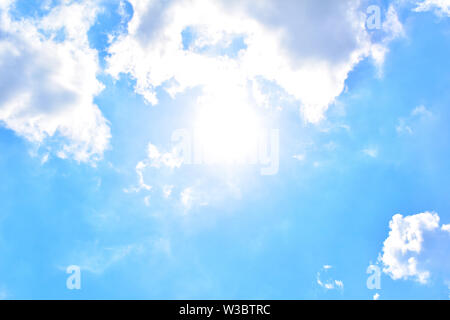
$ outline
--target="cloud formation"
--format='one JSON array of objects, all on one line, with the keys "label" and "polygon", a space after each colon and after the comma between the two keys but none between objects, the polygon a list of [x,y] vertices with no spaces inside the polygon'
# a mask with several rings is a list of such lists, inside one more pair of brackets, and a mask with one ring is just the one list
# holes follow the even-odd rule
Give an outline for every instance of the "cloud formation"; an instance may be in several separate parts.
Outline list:
[{"label": "cloud formation", "polygon": [[102,157],[104,151],[109,145],[110,131],[107,121],[93,101],[94,97],[100,93],[104,86],[95,78],[99,70],[96,50],[90,48],[87,36],[87,32],[96,19],[98,9],[94,1],[85,1],[77,2],[65,1],[47,12],[41,17],[16,19],[11,13],[15,1],[2,1],[0,8],[0,70],[0,122],[17,134],[38,145],[48,142],[60,158],[72,158],[80,162],[96,161]]},{"label": "cloud formation", "polygon": [[[136,173],[138,177],[138,186],[123,190],[127,193],[134,192],[140,192],[141,190],[145,190],[150,191],[153,187],[145,183],[144,174],[147,168],[155,168],[153,169],[167,168],[171,169],[178,168],[183,164],[183,158],[178,155],[178,152],[175,147],[172,151],[168,152],[161,153],[156,146],[151,143],[149,143],[147,147],[147,157],[143,160],[138,162],[136,166]],[[168,198],[172,191],[173,186],[164,186],[163,192],[165,197]]]},{"label": "cloud formation", "polygon": [[147,102],[154,105],[158,103],[156,88],[163,88],[173,96],[189,88],[201,87],[205,97],[213,97],[217,101],[233,96],[250,96],[256,103],[267,100],[268,93],[260,91],[260,85],[265,81],[273,84],[298,101],[304,118],[311,123],[320,121],[328,107],[343,90],[345,81],[350,71],[363,59],[370,56],[381,63],[387,51],[386,44],[400,34],[401,26],[392,7],[388,10],[387,19],[383,25],[384,35],[382,41],[374,42],[366,29],[365,1],[312,1],[254,1],[250,0],[229,2],[197,0],[162,1],[130,0],[135,12],[128,26],[128,33],[118,37],[109,50],[108,73],[117,78],[121,73],[128,74],[136,81],[135,91],[143,96]]},{"label": "cloud formation", "polygon": [[450,260],[448,254],[450,251],[450,224],[444,225],[440,225],[440,218],[437,213],[429,212],[426,212],[408,216],[403,216],[400,214],[395,214],[389,224],[390,228],[389,236],[384,242],[383,251],[380,259],[384,266],[383,271],[395,280],[400,279],[411,279],[420,283],[425,284],[429,282],[432,276],[441,277],[447,282],[450,278]]}]

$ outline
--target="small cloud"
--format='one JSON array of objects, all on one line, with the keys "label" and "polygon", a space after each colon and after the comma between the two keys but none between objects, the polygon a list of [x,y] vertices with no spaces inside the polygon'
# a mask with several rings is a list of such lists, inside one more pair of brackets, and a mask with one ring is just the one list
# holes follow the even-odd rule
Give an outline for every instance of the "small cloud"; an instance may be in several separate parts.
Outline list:
[{"label": "small cloud", "polygon": [[49,153],[47,153],[43,155],[41,159],[41,164],[45,164],[49,159]]},{"label": "small cloud", "polygon": [[[155,254],[167,256],[171,256],[171,243],[169,239],[161,237],[152,239],[147,238],[137,242],[124,245],[108,246],[102,246],[97,242],[86,244],[86,248],[72,254],[70,261],[67,265],[72,264],[79,265],[82,270],[98,275],[102,274],[108,269],[130,257],[151,254]],[[65,267],[60,267],[60,269],[65,270]]]},{"label": "small cloud", "polygon": [[164,185],[163,188],[163,194],[164,198],[169,198],[171,194],[174,187],[173,185]]},{"label": "small cloud", "polygon": [[147,147],[147,158],[143,160],[138,162],[136,166],[136,173],[138,176],[138,186],[123,189],[125,193],[139,192],[143,190],[150,191],[152,188],[152,186],[146,184],[144,177],[144,173],[148,168],[152,168],[159,169],[163,167],[166,167],[171,169],[178,168],[182,165],[184,159],[178,157],[177,153],[175,149],[170,152],[161,153],[155,145],[149,143]]},{"label": "small cloud", "polygon": [[417,107],[411,112],[412,117],[413,116],[432,116],[432,112],[428,110],[425,106],[422,105]]},{"label": "small cloud", "polygon": [[189,208],[191,205],[193,199],[192,192],[193,194],[192,188],[188,187],[183,190],[180,195],[180,200],[184,207]]},{"label": "small cloud", "polygon": [[71,258],[71,261],[75,261],[75,264],[80,266],[82,270],[84,270],[96,274],[102,274],[105,270],[109,268],[113,265],[124,259],[131,254],[135,254],[142,251],[144,247],[142,244],[134,244],[118,246],[108,247],[99,247],[96,242],[93,248],[91,245],[88,251],[78,253],[75,257]]},{"label": "small cloud", "polygon": [[379,293],[375,293],[373,297],[373,300],[379,300],[380,296],[380,294]]},{"label": "small cloud", "polygon": [[303,161],[305,159],[305,155],[303,154],[296,154],[298,155],[293,155],[293,158],[299,161]]},{"label": "small cloud", "polygon": [[186,187],[188,188],[183,189],[181,193],[180,194],[180,201],[185,210],[185,213],[190,210],[194,207],[201,206],[207,206],[208,202],[206,197],[204,193],[198,190],[196,190],[192,187]]},{"label": "small cloud", "polygon": [[152,186],[147,185],[145,182],[143,173],[147,166],[147,165],[144,161],[140,161],[136,166],[136,172],[138,176],[138,186],[129,188],[126,188],[123,190],[125,193],[140,192],[141,190],[145,190],[150,191],[152,188]]},{"label": "small cloud", "polygon": [[317,284],[321,287],[327,290],[343,290],[344,286],[344,285],[343,281],[339,280],[333,279],[330,274],[330,271],[333,267],[330,265],[324,265],[321,270],[317,273]]},{"label": "small cloud", "polygon": [[148,145],[148,158],[145,163],[150,167],[159,168],[163,166],[170,168],[179,168],[183,162],[183,158],[178,157],[176,150],[172,150],[171,152],[160,153],[156,146],[150,143]]},{"label": "small cloud", "polygon": [[366,155],[370,157],[375,158],[378,156],[378,149],[375,147],[369,147],[362,150],[362,152]]},{"label": "small cloud", "polygon": [[396,127],[396,132],[400,134],[405,133],[412,135],[413,133],[413,132],[412,128],[408,125],[406,123],[405,119],[399,119],[399,123]]},{"label": "small cloud", "polygon": [[396,129],[397,133],[402,134],[407,134],[412,135],[414,132],[413,128],[417,122],[424,119],[428,119],[433,117],[433,113],[424,106],[420,105],[412,110],[409,116],[405,118],[400,118],[396,127]]},{"label": "small cloud", "polygon": [[339,127],[347,131],[348,132],[350,132],[351,131],[351,127],[349,125],[345,124],[341,124],[337,127]]},{"label": "small cloud", "polygon": [[335,280],[335,284],[337,288],[341,288],[341,290],[344,286],[343,281],[339,280]]}]

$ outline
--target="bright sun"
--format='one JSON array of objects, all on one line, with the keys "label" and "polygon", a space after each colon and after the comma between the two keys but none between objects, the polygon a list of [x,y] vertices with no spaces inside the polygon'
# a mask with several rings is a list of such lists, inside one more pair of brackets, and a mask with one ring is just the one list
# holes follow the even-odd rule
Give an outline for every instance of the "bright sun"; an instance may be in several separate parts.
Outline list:
[{"label": "bright sun", "polygon": [[260,119],[255,111],[248,105],[234,102],[226,105],[223,102],[219,104],[200,106],[195,121],[195,138],[194,142],[197,146],[201,145],[203,152],[203,158],[206,163],[222,164],[243,163],[250,163],[255,162],[258,155],[258,145],[262,132],[262,128]]}]

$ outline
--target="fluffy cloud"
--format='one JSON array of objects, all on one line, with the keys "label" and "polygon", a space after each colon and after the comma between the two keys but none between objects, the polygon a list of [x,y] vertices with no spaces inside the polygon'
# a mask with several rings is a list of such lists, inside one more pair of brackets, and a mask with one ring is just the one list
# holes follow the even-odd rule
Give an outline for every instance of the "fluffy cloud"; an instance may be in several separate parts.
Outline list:
[{"label": "fluffy cloud", "polygon": [[412,279],[424,284],[428,282],[433,275],[441,277],[447,282],[450,278],[450,260],[448,254],[450,251],[450,225],[440,225],[440,218],[437,213],[427,212],[417,214],[405,217],[399,214],[394,215],[390,223],[390,230],[388,238],[384,242],[383,252],[380,259],[384,266],[383,271],[395,280],[400,279]]},{"label": "fluffy cloud", "polygon": [[145,162],[146,166],[154,167],[155,168],[159,168],[162,166],[170,168],[176,168],[180,167],[183,162],[183,160],[178,154],[177,150],[175,149],[170,152],[160,153],[157,147],[149,142],[148,149],[148,158]]},{"label": "fluffy cloud", "polygon": [[303,116],[310,122],[316,122],[322,119],[327,108],[343,90],[346,78],[355,65],[365,57],[372,56],[379,62],[383,62],[387,42],[398,36],[401,26],[392,7],[383,26],[385,34],[382,41],[374,43],[365,28],[365,2],[353,0],[339,1],[330,0],[324,1],[235,1],[230,2],[198,0],[161,1],[130,0],[135,12],[128,26],[128,33],[117,38],[110,48],[111,55],[108,61],[108,72],[116,78],[122,73],[128,74],[136,80],[135,90],[151,104],[157,104],[156,88],[162,87],[172,95],[193,87],[201,86],[208,101],[220,101],[229,97],[250,95],[257,104],[268,100],[263,97],[269,93],[260,91],[261,80],[275,85],[300,103]]},{"label": "fluffy cloud", "polygon": [[107,122],[99,109],[93,102],[94,97],[102,90],[103,86],[96,78],[98,70],[97,52],[89,47],[87,32],[95,20],[98,9],[93,1],[83,1],[79,2],[65,1],[52,9],[42,17],[15,19],[10,13],[14,1],[2,1],[0,8],[0,70],[0,121],[8,128],[30,141],[39,145],[48,141],[57,146],[57,155],[63,158],[70,157],[83,162],[99,160],[109,143],[110,131]]}]

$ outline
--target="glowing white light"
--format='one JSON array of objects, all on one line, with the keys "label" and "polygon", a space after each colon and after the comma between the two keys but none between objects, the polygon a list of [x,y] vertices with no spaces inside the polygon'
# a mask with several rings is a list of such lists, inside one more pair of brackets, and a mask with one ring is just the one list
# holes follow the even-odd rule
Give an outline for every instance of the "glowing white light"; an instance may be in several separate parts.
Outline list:
[{"label": "glowing white light", "polygon": [[256,163],[258,155],[258,143],[261,136],[262,130],[261,122],[257,114],[248,104],[244,103],[245,99],[240,99],[234,95],[226,98],[216,99],[212,102],[213,99],[205,99],[210,103],[204,103],[200,105],[195,122],[195,131],[196,135],[194,143],[196,147],[200,146],[203,151],[203,158],[208,163],[224,164],[239,163]]}]

